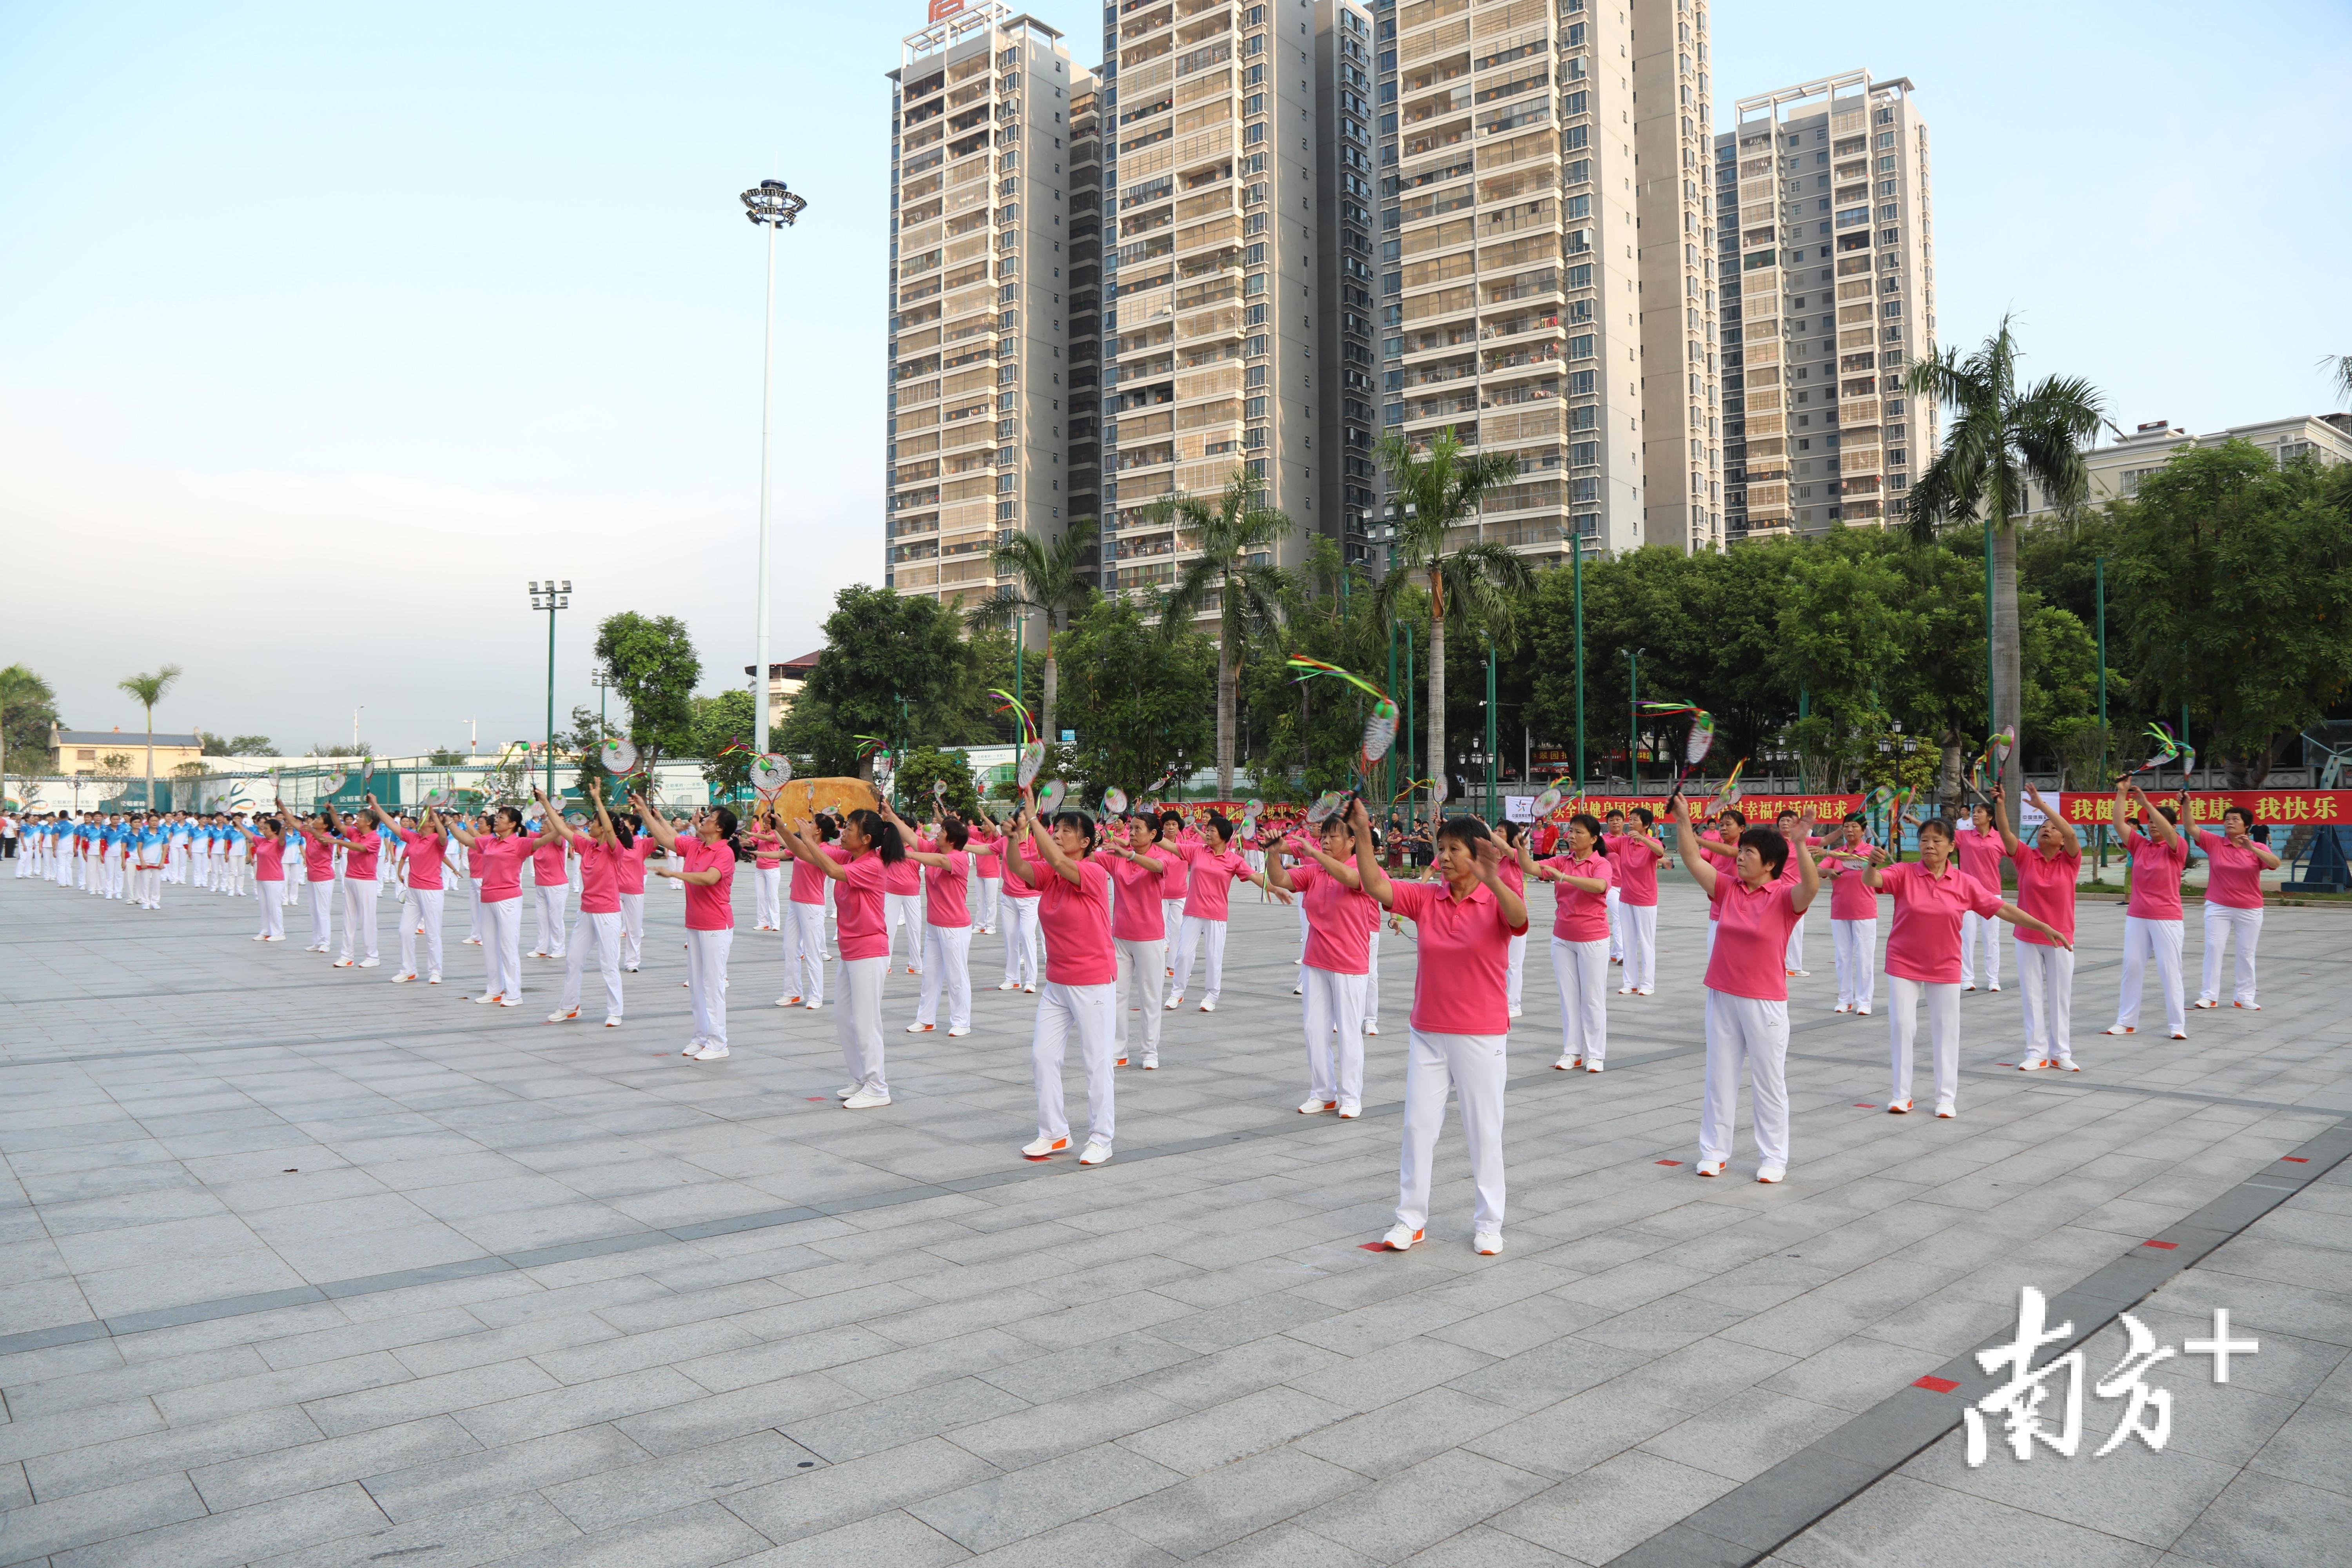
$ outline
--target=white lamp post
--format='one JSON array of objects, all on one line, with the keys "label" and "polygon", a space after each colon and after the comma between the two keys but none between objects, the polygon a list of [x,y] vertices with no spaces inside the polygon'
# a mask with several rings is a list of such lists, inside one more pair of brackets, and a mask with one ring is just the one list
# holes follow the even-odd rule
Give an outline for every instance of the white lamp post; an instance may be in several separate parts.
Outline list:
[{"label": "white lamp post", "polygon": [[771,704],[770,665],[770,564],[771,544],[770,505],[772,451],[775,238],[778,228],[793,225],[806,205],[805,198],[790,191],[783,182],[771,179],[740,195],[749,220],[767,230],[765,347],[763,353],[763,386],[755,661],[755,749],[763,755],[770,748]]}]

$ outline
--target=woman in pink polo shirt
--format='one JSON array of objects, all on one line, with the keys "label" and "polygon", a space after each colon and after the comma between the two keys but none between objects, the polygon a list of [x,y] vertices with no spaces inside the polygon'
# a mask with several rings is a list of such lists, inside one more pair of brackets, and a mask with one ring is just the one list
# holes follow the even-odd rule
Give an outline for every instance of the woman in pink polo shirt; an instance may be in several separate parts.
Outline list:
[{"label": "woman in pink polo shirt", "polygon": [[1603,1071],[1606,1050],[1606,992],[1609,936],[1607,895],[1614,880],[1612,861],[1601,850],[1601,825],[1591,813],[1580,812],[1572,816],[1560,836],[1558,853],[1538,864],[1520,847],[1523,868],[1553,886],[1557,904],[1550,947],[1562,1024],[1562,1050],[1553,1066],[1559,1070]]},{"label": "woman in pink polo shirt", "polygon": [[1450,1087],[1459,1098],[1476,1201],[1474,1215],[1474,1249],[1484,1256],[1500,1253],[1506,1194],[1502,1140],[1508,1026],[1507,985],[1509,941],[1529,926],[1525,902],[1500,879],[1501,847],[1478,818],[1464,816],[1444,821],[1435,833],[1435,880],[1394,882],[1382,870],[1361,801],[1351,801],[1348,813],[1356,865],[1364,890],[1381,905],[1418,926],[1418,959],[1410,1034],[1397,1222],[1382,1239],[1389,1250],[1404,1250],[1424,1239],[1434,1150]]},{"label": "woman in pink polo shirt", "polygon": [[[1685,850],[1685,870],[1695,872],[1696,864],[1702,859],[1722,873],[1732,873],[1737,866],[1739,845],[1748,825],[1743,812],[1727,806],[1716,815],[1707,825],[1710,831],[1694,835],[1697,852],[1695,856]],[[1717,935],[1721,905],[1709,901],[1705,952],[1711,962]]]},{"label": "woman in pink polo shirt", "polygon": [[[824,965],[824,928],[826,893],[831,879],[816,866],[795,855],[788,900],[783,909],[783,949],[785,963],[785,993],[775,1001],[778,1006],[820,1010],[823,1006]],[[832,816],[815,814],[808,831],[818,842],[821,853],[838,863],[848,858],[835,844],[840,831]],[[780,840],[790,854],[789,837]]]},{"label": "woman in pink polo shirt", "polygon": [[[1180,812],[1165,808],[1158,817],[1158,844],[1168,853],[1155,855],[1167,865],[1160,892],[1164,925],[1171,944],[1180,939],[1190,873],[1189,851],[1202,845],[1202,836],[1187,827]],[[1171,947],[1167,978],[1173,979],[1173,951]]]},{"label": "woman in pink polo shirt", "polygon": [[486,992],[474,1000],[484,1005],[520,1005],[521,993],[519,948],[520,913],[520,871],[533,841],[520,837],[522,826],[520,812],[512,806],[499,806],[489,816],[490,830],[478,834],[453,827],[451,836],[467,848],[473,872],[480,880],[481,890],[482,946],[487,975]]},{"label": "woman in pink polo shirt", "polygon": [[621,925],[620,966],[624,973],[638,973],[641,965],[646,863],[658,846],[644,830],[642,819],[634,812],[623,812],[614,818],[615,824],[628,828],[625,849],[617,865],[618,897]]},{"label": "woman in pink polo shirt", "polygon": [[670,858],[651,870],[679,882],[685,893],[686,948],[694,1032],[679,1054],[696,1061],[723,1060],[730,1056],[726,1013],[727,968],[734,929],[730,890],[736,863],[734,843],[739,820],[730,808],[717,806],[697,816],[692,840],[676,831],[637,795],[631,799],[642,822]]},{"label": "woman in pink polo shirt", "polygon": [[2197,829],[2194,838],[2208,858],[2209,877],[2204,905],[2204,949],[2201,988],[2195,1006],[2208,1010],[2219,1005],[2221,962],[2231,941],[2235,939],[2233,1006],[2259,1011],[2256,996],[2256,951],[2263,918],[2260,875],[2281,868],[2281,858],[2252,837],[2252,816],[2242,806],[2231,805],[2223,813],[2221,833]]},{"label": "woman in pink polo shirt", "polygon": [[1784,1180],[1790,1153],[1785,1068],[1788,1037],[1786,952],[1789,933],[1817,894],[1821,878],[1804,838],[1793,847],[1797,868],[1793,881],[1785,875],[1792,853],[1790,841],[1773,827],[1742,828],[1730,870],[1719,869],[1705,853],[1690,824],[1687,803],[1677,794],[1669,804],[1680,851],[1693,879],[1707,895],[1716,916],[1705,979],[1706,1056],[1697,1174],[1719,1177],[1727,1168],[1734,1142],[1740,1069],[1747,1068],[1752,1100],[1752,1131],[1759,1159],[1758,1182],[1771,1184]]},{"label": "woman in pink polo shirt", "polygon": [[305,890],[311,918],[311,939],[305,951],[324,953],[331,952],[333,901],[337,875],[335,866],[336,844],[319,817],[297,818],[280,797],[276,802],[280,820],[293,825],[293,831],[302,836],[300,860],[305,872]]},{"label": "woman in pink polo shirt", "polygon": [[[2005,850],[1990,807],[1981,802],[1970,806],[1969,826],[1955,835],[1956,856],[1962,872],[1985,886],[1999,901],[2002,889],[2000,868]],[[1977,960],[1981,950],[1987,990],[2000,992],[2000,946],[1993,919],[1969,910],[1961,915],[1960,977],[1964,992],[1977,990]]]},{"label": "woman in pink polo shirt", "polygon": [[391,983],[413,983],[419,978],[417,964],[418,936],[425,937],[426,984],[441,984],[443,958],[442,927],[447,830],[429,805],[419,827],[410,828],[388,815],[370,794],[366,802],[386,832],[404,846],[405,893],[399,919],[400,967]]},{"label": "woman in pink polo shirt", "polygon": [[[950,1037],[961,1037],[972,1032],[969,961],[971,922],[969,908],[970,860],[965,850],[970,832],[963,823],[949,816],[939,823],[936,837],[918,837],[907,852],[908,859],[921,868],[926,895],[919,1009],[906,1033],[925,1033],[935,1029],[941,990],[947,991]],[[885,816],[906,838],[911,831],[885,803]]]},{"label": "woman in pink polo shirt", "polygon": [[1315,829],[1304,827],[1276,846],[1268,871],[1272,889],[1297,894],[1309,931],[1300,967],[1309,1096],[1297,1109],[1302,1115],[1335,1111],[1343,1120],[1361,1115],[1365,1024],[1371,986],[1372,943],[1381,915],[1381,906],[1364,889],[1352,858],[1353,827],[1347,817],[1335,814],[1321,824],[1318,844]]},{"label": "woman in pink polo shirt", "polygon": [[569,826],[552,806],[542,806],[541,825],[531,852],[533,905],[535,916],[535,943],[529,955],[535,958],[565,957],[565,922],[569,900]]},{"label": "woman in pink polo shirt", "polygon": [[1114,886],[1112,935],[1117,960],[1113,1007],[1115,1065],[1127,1066],[1129,996],[1134,996],[1140,1015],[1141,1068],[1149,1071],[1158,1068],[1166,952],[1166,930],[1160,893],[1165,873],[1174,856],[1159,853],[1156,822],[1147,817],[1130,816],[1108,826],[1100,859]]},{"label": "woman in pink polo shirt", "polygon": [[279,817],[256,816],[257,831],[239,826],[250,844],[256,897],[261,917],[261,928],[253,940],[263,942],[285,941],[282,890],[285,879],[284,858],[287,847]]},{"label": "woman in pink polo shirt", "polygon": [[813,832],[784,824],[785,842],[795,856],[836,886],[839,966],[836,975],[836,1035],[851,1080],[835,1092],[845,1109],[859,1110],[889,1106],[881,1022],[881,995],[891,953],[885,906],[888,868],[902,861],[907,850],[896,826],[874,810],[857,809],[842,818],[837,857]]},{"label": "woman in pink polo shirt", "polygon": [[[1525,901],[1528,830],[1518,823],[1507,820],[1496,825],[1494,831],[1502,844],[1502,858],[1497,868],[1500,879]],[[1508,1018],[1515,1020],[1522,1016],[1523,983],[1528,937],[1525,933],[1513,939],[1509,952],[1507,977],[1507,1004]]]},{"label": "woman in pink polo shirt", "polygon": [[1867,821],[1859,812],[1847,815],[1841,827],[1841,841],[1823,851],[1820,868],[1832,885],[1831,926],[1839,996],[1832,1013],[1868,1016],[1874,1011],[1876,984],[1877,895],[1864,874],[1874,855],[1866,837]]},{"label": "woman in pink polo shirt", "polygon": [[1007,884],[1021,881],[1035,887],[1046,948],[1045,986],[1039,1002],[1033,1038],[1033,1069],[1038,1109],[1038,1137],[1021,1151],[1028,1160],[1043,1160],[1069,1148],[1069,1129],[1065,1111],[1063,1072],[1069,1036],[1076,1033],[1087,1084],[1089,1130],[1080,1165],[1098,1165],[1112,1157],[1115,1129],[1114,1005],[1117,963],[1110,925],[1109,877],[1104,866],[1090,858],[1096,837],[1093,819],[1080,811],[1056,814],[1050,828],[1038,817],[1029,790],[1023,789],[1025,834],[1008,837],[1005,867]]},{"label": "woman in pink polo shirt", "polygon": [[[592,830],[573,832],[571,846],[579,855],[582,883],[580,914],[568,943],[565,979],[557,1008],[547,1019],[551,1025],[578,1018],[586,955],[594,952],[604,986],[607,1010],[604,1026],[619,1027],[623,1021],[624,998],[621,973],[622,944],[620,878],[623,867],[630,862],[635,836],[627,826],[614,821],[606,810],[598,784],[592,780],[587,786],[596,815]],[[699,889],[689,887],[689,902]]]},{"label": "woman in pink polo shirt", "polygon": [[752,851],[755,901],[755,931],[781,931],[785,920],[781,907],[782,851],[781,835],[771,820],[772,805],[764,799],[756,804],[746,829],[746,839]]},{"label": "woman in pink polo shirt", "polygon": [[[2157,806],[2127,779],[2118,779],[2111,814],[2130,863],[2130,886],[2126,907],[2117,1020],[2105,1033],[2113,1036],[2135,1035],[2145,988],[2146,968],[2152,958],[2158,970],[2169,1037],[2186,1039],[2182,962],[2184,929],[2180,886],[2188,858],[2188,846],[2177,825],[2180,817],[2173,805]],[[2134,821],[2134,805],[2147,814],[2147,831],[2142,832]],[[2179,799],[2184,806],[2189,799],[2185,788]]]},{"label": "woman in pink polo shirt", "polygon": [[1653,995],[1655,988],[1656,926],[1658,897],[1657,868],[1666,859],[1666,848],[1654,835],[1654,816],[1647,807],[1635,807],[1630,825],[1612,838],[1603,835],[1613,869],[1610,893],[1618,938],[1622,949],[1622,973],[1619,994]]},{"label": "woman in pink polo shirt", "polygon": [[1957,1114],[1962,955],[1961,934],[1964,912],[2041,931],[2056,944],[2070,945],[2070,940],[2042,921],[2002,901],[1998,893],[1956,864],[1955,830],[1942,818],[1933,818],[1918,827],[1918,860],[1887,865],[1882,850],[1864,875],[1869,885],[1893,899],[1893,915],[1885,959],[1888,980],[1892,1080],[1888,1112],[1904,1115],[1911,1111],[1914,1048],[1920,1002],[1927,1004],[1938,1118],[1950,1119]]},{"label": "woman in pink polo shirt", "polygon": [[[2024,791],[2045,816],[2032,846],[2026,845],[2010,827],[2002,796],[1994,796],[1995,821],[2009,858],[2016,863],[2020,909],[2063,934],[2071,944],[2074,931],[2076,894],[2082,855],[2079,839],[2056,805],[2029,784]],[[2019,984],[2022,999],[2025,1042],[2020,1070],[2080,1070],[2071,1055],[2071,994],[2074,958],[2071,946],[2060,946],[2032,928],[2021,927],[2016,933]]]},{"label": "woman in pink polo shirt", "polygon": [[[1002,878],[1000,916],[1004,945],[1004,973],[997,990],[1037,993],[1041,958],[1038,916],[1039,889],[1033,883],[1006,876]],[[1001,841],[1001,849],[1007,849],[1021,832],[1018,810]]]},{"label": "woman in pink polo shirt", "polygon": [[1163,1005],[1168,1011],[1180,1007],[1197,957],[1205,948],[1207,983],[1199,1011],[1213,1013],[1220,995],[1223,956],[1228,923],[1228,892],[1231,881],[1237,879],[1264,886],[1265,873],[1252,871],[1242,854],[1232,847],[1234,826],[1219,812],[1211,812],[1202,843],[1181,849],[1189,868],[1184,913],[1174,957],[1174,988]]},{"label": "woman in pink polo shirt", "polygon": [[[923,868],[903,857],[886,865],[886,910],[890,947],[886,956],[895,957],[898,931],[904,926],[908,948],[906,972],[912,976],[923,973],[924,922]],[[902,847],[910,847],[916,835],[900,827],[899,836]]]},{"label": "woman in pink polo shirt", "polygon": [[972,856],[976,908],[973,918],[980,934],[996,934],[1003,878],[1002,835],[985,821],[968,825],[968,847]]}]

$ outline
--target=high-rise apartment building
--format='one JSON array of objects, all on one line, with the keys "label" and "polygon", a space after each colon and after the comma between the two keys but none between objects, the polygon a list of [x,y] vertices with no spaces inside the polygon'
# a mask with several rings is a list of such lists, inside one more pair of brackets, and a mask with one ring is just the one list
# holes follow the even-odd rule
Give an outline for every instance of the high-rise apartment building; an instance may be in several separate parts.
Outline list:
[{"label": "high-rise apartment building", "polygon": [[1710,103],[1707,7],[1695,0],[1410,0],[1379,19],[1383,423],[1419,447],[1446,428],[1474,450],[1515,454],[1522,478],[1485,502],[1479,535],[1542,559],[1557,558],[1570,530],[1609,553],[1653,542],[1697,548],[1720,536],[1712,193],[1705,177]]},{"label": "high-rise apartment building", "polygon": [[1377,228],[1371,11],[1349,0],[1317,0],[1315,68],[1323,134],[1318,142],[1318,232],[1326,239],[1318,255],[1324,309],[1320,349],[1325,375],[1318,433],[1326,460],[1319,466],[1318,516],[1349,563],[1369,564],[1379,475],[1373,448],[1380,424],[1375,353],[1374,246]]},{"label": "high-rise apartment building", "polygon": [[1328,134],[1318,85],[1317,27],[1354,6],[1318,7],[1306,0],[1114,0],[1104,8],[1102,461],[1106,587],[1145,588],[1171,582],[1190,551],[1187,539],[1150,517],[1155,502],[1175,492],[1214,498],[1238,468],[1258,482],[1257,502],[1286,511],[1298,531],[1274,553],[1284,563],[1304,556],[1307,534],[1341,527],[1321,501],[1322,478],[1345,454],[1316,444],[1323,409],[1342,385],[1324,334],[1332,300],[1321,267],[1328,237],[1318,204],[1318,142]]},{"label": "high-rise apartment building", "polygon": [[1018,531],[1053,536],[1072,515],[1074,374],[1092,361],[1072,342],[1072,113],[1094,88],[1091,75],[1073,64],[1054,28],[992,0],[976,0],[906,39],[893,90],[888,460],[886,584],[959,604],[993,591],[988,550]]},{"label": "high-rise apartment building", "polygon": [[1862,69],[1738,100],[1736,129],[1717,138],[1715,169],[1725,301],[1726,531],[1734,539],[1822,531],[1834,524],[1882,526],[1900,514],[1909,486],[1937,448],[1937,408],[1904,393],[1905,366],[1933,350],[1935,321],[1932,202],[1928,136],[1907,79],[1877,81]]}]

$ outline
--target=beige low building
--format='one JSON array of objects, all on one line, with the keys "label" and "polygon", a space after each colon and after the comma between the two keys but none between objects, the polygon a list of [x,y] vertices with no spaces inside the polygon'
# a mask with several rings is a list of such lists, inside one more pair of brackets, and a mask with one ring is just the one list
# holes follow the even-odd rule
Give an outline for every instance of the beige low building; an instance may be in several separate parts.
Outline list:
[{"label": "beige low building", "polygon": [[[104,731],[65,731],[53,725],[49,751],[50,773],[59,776],[83,775],[146,776],[150,737],[145,731],[125,731],[119,727]],[[184,763],[202,761],[202,742],[200,734],[157,732],[152,735],[154,775],[162,778]],[[119,764],[110,764],[110,759],[125,759]]]},{"label": "beige low building", "polygon": [[[2294,416],[2229,427],[2221,431],[2193,436],[2162,419],[2140,424],[2133,434],[2084,454],[2090,506],[2133,498],[2146,474],[2161,469],[2177,451],[2184,447],[2217,447],[2231,440],[2243,440],[2282,463],[2306,457],[2322,463],[2352,462],[2352,414],[2336,413],[2320,416]],[[2046,494],[2034,488],[2030,494],[2029,515],[2049,515],[2053,510]]]}]

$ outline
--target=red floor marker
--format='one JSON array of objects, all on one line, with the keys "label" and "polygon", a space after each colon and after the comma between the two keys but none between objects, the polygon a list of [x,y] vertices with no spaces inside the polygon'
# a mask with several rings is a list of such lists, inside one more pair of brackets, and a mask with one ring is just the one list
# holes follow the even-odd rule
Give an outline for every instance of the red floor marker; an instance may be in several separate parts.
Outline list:
[{"label": "red floor marker", "polygon": [[1663,1166],[1679,1166],[1683,1162],[1668,1159],[1660,1159],[1654,1163]]},{"label": "red floor marker", "polygon": [[1385,1242],[1377,1241],[1359,1245],[1360,1250],[1383,1251],[1388,1250]]},{"label": "red floor marker", "polygon": [[2013,1068],[2016,1064],[2012,1062],[2000,1061],[1996,1063],[1997,1066],[2007,1068]]},{"label": "red floor marker", "polygon": [[1874,1110],[1877,1109],[1876,1105],[1870,1103],[1856,1102],[1853,1108],[1867,1110]]},{"label": "red floor marker", "polygon": [[1912,1386],[1917,1387],[1938,1393],[1952,1393],[1959,1386],[1957,1381],[1931,1375],[1927,1375],[1917,1379]]},{"label": "red floor marker", "polygon": [[2161,1249],[2177,1249],[2178,1244],[2168,1241],[2150,1239],[2141,1244],[2146,1247]]},{"label": "red floor marker", "polygon": [[2287,1163],[2309,1163],[2308,1158],[2294,1156],[2281,1156],[2282,1160]]},{"label": "red floor marker", "polygon": [[824,1103],[827,1097],[823,1097],[814,1096],[812,1097],[805,1097],[809,1102],[817,1103]]}]

